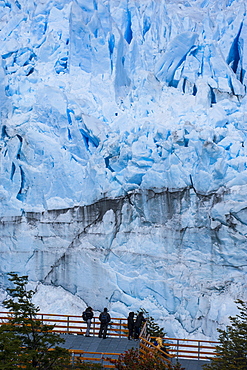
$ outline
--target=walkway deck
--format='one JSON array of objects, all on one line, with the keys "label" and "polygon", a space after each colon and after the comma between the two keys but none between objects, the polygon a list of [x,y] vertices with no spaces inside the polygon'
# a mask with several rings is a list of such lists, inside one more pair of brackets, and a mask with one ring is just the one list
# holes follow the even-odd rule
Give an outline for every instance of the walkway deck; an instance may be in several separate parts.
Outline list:
[{"label": "walkway deck", "polygon": [[133,340],[129,340],[126,338],[120,338],[108,337],[104,339],[92,336],[86,337],[83,335],[64,334],[60,336],[65,339],[65,343],[62,346],[68,349],[72,349],[77,350],[77,349],[86,351],[91,352],[103,352],[122,353],[132,348],[139,348],[139,342]]},{"label": "walkway deck", "polygon": [[[201,367],[205,364],[209,364],[209,361],[195,360],[183,359],[179,359],[180,364],[187,370],[203,370],[203,367]],[[175,360],[175,362],[173,361],[175,364],[176,362]]]},{"label": "walkway deck", "polygon": [[[102,353],[106,352],[117,353],[122,353],[132,348],[139,348],[139,342],[125,338],[120,338],[108,337],[104,339],[92,336],[86,338],[84,335],[62,334],[61,337],[65,339],[65,343],[62,346],[68,349],[83,350],[89,352],[95,352]],[[210,363],[208,361],[183,359],[179,359],[179,361],[183,367],[187,370],[203,370],[202,364]],[[175,358],[172,362],[176,363]]]}]

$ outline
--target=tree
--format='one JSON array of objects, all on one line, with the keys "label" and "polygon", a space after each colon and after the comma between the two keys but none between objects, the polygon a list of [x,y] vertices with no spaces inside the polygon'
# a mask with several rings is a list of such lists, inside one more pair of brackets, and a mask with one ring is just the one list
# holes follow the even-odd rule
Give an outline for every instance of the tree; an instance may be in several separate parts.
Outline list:
[{"label": "tree", "polygon": [[161,328],[155,321],[153,317],[149,315],[148,311],[144,310],[146,309],[141,308],[138,312],[143,312],[144,316],[147,320],[147,334],[151,336],[152,337],[162,337],[162,338],[167,334],[164,332],[164,328]]},{"label": "tree", "polygon": [[34,291],[27,290],[28,276],[23,276],[19,277],[16,273],[9,273],[9,280],[14,284],[14,288],[8,288],[7,293],[11,297],[3,301],[3,305],[10,311],[8,322],[0,326],[0,370],[12,370],[16,368],[47,370],[59,370],[65,366],[69,366],[70,355],[67,350],[58,346],[65,341],[60,336],[51,330],[55,327],[51,325],[44,325],[41,321],[36,318],[40,309],[31,302]]},{"label": "tree", "polygon": [[19,353],[18,349],[21,349],[21,341],[15,335],[10,328],[11,327],[6,327],[6,325],[2,325],[1,327],[0,325],[0,369],[3,370],[12,370],[16,367],[19,362]]},{"label": "tree", "polygon": [[229,317],[231,325],[227,326],[225,331],[218,328],[220,345],[216,346],[216,352],[218,354],[214,357],[209,365],[204,365],[205,370],[247,370],[247,304],[240,300],[235,301],[240,306],[237,306],[240,312],[236,317]]}]

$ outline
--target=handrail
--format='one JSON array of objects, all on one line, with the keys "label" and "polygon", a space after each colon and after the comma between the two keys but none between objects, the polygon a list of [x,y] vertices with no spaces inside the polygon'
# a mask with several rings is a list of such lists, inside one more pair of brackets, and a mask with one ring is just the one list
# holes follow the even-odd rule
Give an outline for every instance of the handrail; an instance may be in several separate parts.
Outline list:
[{"label": "handrail", "polygon": [[145,356],[145,354],[150,352],[158,354],[158,356],[168,365],[172,362],[167,358],[170,358],[174,357],[174,356],[167,353],[162,350],[153,344],[150,340],[150,335],[148,335],[147,330],[147,322],[145,322],[141,330],[139,338],[140,338],[140,350],[141,355]]},{"label": "handrail", "polygon": [[93,362],[100,363],[103,369],[104,368],[109,368],[114,369],[115,365],[111,364],[110,361],[112,359],[116,359],[118,358],[120,354],[119,353],[105,352],[93,352],[80,350],[76,350],[68,349],[71,354],[71,363],[74,367],[72,367],[76,369],[76,364],[80,364],[84,362]]},{"label": "handrail", "polygon": [[216,355],[216,346],[219,342],[215,341],[201,340],[191,339],[169,338],[165,337],[164,339],[168,343],[163,344],[169,347],[169,353],[173,354],[177,358],[193,359],[202,360],[209,360]]},{"label": "handrail", "polygon": [[147,339],[147,322],[144,322],[144,323],[140,332],[140,333],[139,337]]},{"label": "handrail", "polygon": [[[188,342],[193,342],[198,341],[208,343],[213,343],[218,344],[219,342],[220,341],[204,340],[199,339],[201,340],[191,339],[184,339],[186,338],[182,339],[181,337],[181,340],[184,340]],[[177,340],[177,338],[169,337],[165,337],[162,339],[167,340]],[[154,338],[156,337],[151,337]]]},{"label": "handrail", "polygon": [[146,338],[141,338],[140,345],[140,350],[143,354],[147,354],[145,353],[150,352],[158,354],[162,359],[162,360],[168,364],[172,363],[171,362],[170,359],[176,356],[169,354],[169,353],[164,351],[156,346],[151,342],[145,339]]},{"label": "handrail", "polygon": [[[67,315],[37,313],[36,320],[40,320],[43,324],[50,325],[54,326],[53,331],[58,333],[65,334],[86,334],[87,323],[83,321],[82,316],[76,315]],[[112,318],[108,326],[107,335],[111,337],[118,337],[120,338],[127,337],[128,333],[127,324],[127,319],[123,318]],[[98,335],[100,327],[100,322],[97,316],[92,319],[91,330],[92,335]],[[0,323],[8,323],[9,320],[11,320],[11,312],[0,312]]]},{"label": "handrail", "polygon": [[168,342],[163,343],[163,347],[167,347],[168,351],[166,353],[159,348],[154,345],[151,340],[155,338],[154,337],[147,339],[141,337],[140,346],[140,351],[144,354],[149,351],[154,351],[156,348],[156,352],[168,358],[176,357],[178,359],[182,359],[182,358],[186,359],[203,360],[209,360],[218,353],[215,352],[216,348],[215,344],[220,343],[215,341],[201,340],[186,339],[170,338],[162,338]]}]

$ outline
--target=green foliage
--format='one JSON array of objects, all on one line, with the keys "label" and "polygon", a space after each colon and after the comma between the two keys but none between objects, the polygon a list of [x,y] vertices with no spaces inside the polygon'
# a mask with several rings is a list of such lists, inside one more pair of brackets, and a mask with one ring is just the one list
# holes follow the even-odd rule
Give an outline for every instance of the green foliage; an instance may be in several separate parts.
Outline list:
[{"label": "green foliage", "polygon": [[149,315],[148,311],[144,310],[146,309],[141,308],[138,312],[143,312],[144,316],[147,320],[147,334],[148,334],[152,337],[162,337],[162,338],[167,334],[164,332],[164,328],[161,328],[155,321],[153,317]]},{"label": "green foliage", "polygon": [[168,370],[185,370],[184,366],[183,368],[182,366],[178,361],[178,359],[175,364],[172,364],[168,366]]},{"label": "green foliage", "polygon": [[151,352],[146,354],[145,357],[140,355],[139,351],[136,349],[132,349],[119,356],[118,360],[115,361],[115,368],[119,370],[151,370],[149,369],[158,370],[167,370],[167,365],[162,361],[161,361],[159,357]]},{"label": "green foliage", "polygon": [[231,325],[227,326],[226,330],[222,330],[218,329],[219,333],[219,337],[220,345],[217,346],[216,349],[217,356],[211,360],[211,364],[207,365],[203,365],[205,370],[247,370],[247,304],[241,300],[237,300],[236,303],[239,304],[238,308],[240,312],[236,317],[230,317]]},{"label": "green foliage", "polygon": [[39,309],[31,301],[34,291],[27,290],[28,276],[23,276],[19,277],[16,273],[9,273],[9,280],[14,284],[14,288],[8,288],[7,292],[10,298],[3,301],[4,306],[9,310],[9,322],[0,326],[0,370],[7,370],[21,367],[26,369],[53,370],[59,370],[64,366],[69,365],[70,354],[67,350],[58,346],[65,341],[58,334],[51,332],[54,326],[48,325],[44,325],[41,321],[36,319]]},{"label": "green foliage", "polygon": [[19,353],[18,348],[21,348],[21,342],[10,329],[3,325],[4,326],[0,326],[0,369],[3,370],[13,370],[19,362]]},{"label": "green foliage", "polygon": [[141,355],[138,349],[131,349],[120,355],[117,360],[113,360],[110,362],[114,363],[116,369],[121,370],[151,370],[149,369],[156,370],[186,370],[177,362],[174,366],[173,364],[169,364],[163,360],[161,358],[157,353],[153,352],[146,353],[145,355]]}]

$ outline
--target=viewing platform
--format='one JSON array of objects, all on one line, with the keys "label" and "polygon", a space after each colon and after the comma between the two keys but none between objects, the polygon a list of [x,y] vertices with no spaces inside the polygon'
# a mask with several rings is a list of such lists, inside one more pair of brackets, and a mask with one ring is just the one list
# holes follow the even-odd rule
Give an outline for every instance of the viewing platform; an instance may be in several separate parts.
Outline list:
[{"label": "viewing platform", "polygon": [[[108,337],[104,339],[91,336],[90,337],[86,337],[82,335],[76,335],[64,334],[60,336],[65,339],[65,343],[61,346],[73,351],[74,355],[79,355],[87,361],[96,361],[97,363],[101,363],[102,367],[107,368],[114,368],[106,358],[117,359],[119,355],[132,348],[140,349],[140,341],[130,340],[124,338]],[[203,370],[202,365],[210,362],[204,360],[190,359],[186,359],[178,358],[179,361],[183,367],[187,370]],[[176,362],[176,358],[172,359],[173,364]]]},{"label": "viewing platform", "polygon": [[[147,335],[146,322],[142,329],[139,340],[128,340],[127,318],[112,318],[107,330],[107,338],[103,339],[98,337],[100,322],[97,316],[93,318],[90,332],[90,337],[86,337],[86,325],[81,316],[71,315],[45,314],[39,313],[35,318],[43,323],[54,326],[53,331],[60,334],[65,341],[62,346],[70,351],[71,355],[71,361],[76,363],[80,362],[89,361],[100,363],[103,368],[110,368],[114,369],[114,365],[110,361],[110,359],[117,359],[120,354],[132,348],[139,349],[140,353],[144,355],[148,352],[159,352],[162,357],[162,351],[157,348],[153,342],[153,338]],[[175,363],[177,359],[186,370],[202,370],[202,365],[209,362],[211,358],[215,356],[215,346],[219,342],[191,339],[163,337],[164,344],[167,348],[168,354],[168,359],[164,359],[164,361]],[[8,321],[8,312],[0,312],[0,321],[3,323]]]}]

